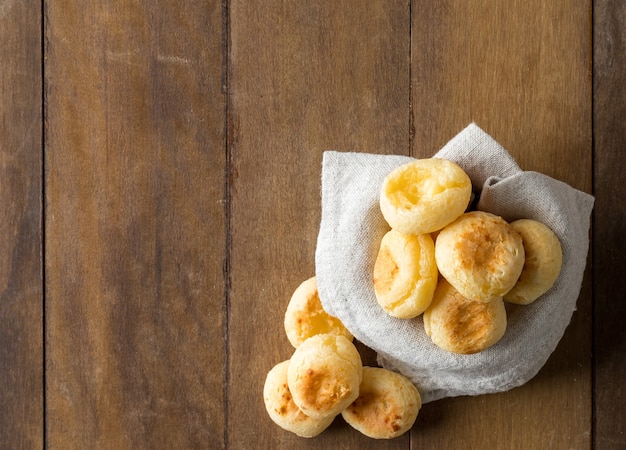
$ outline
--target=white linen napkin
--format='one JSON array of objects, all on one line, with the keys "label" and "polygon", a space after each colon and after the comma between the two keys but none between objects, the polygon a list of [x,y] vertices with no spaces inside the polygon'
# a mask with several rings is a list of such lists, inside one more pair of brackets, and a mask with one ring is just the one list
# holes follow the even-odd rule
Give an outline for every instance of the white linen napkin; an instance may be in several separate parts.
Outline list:
[{"label": "white linen napkin", "polygon": [[322,213],[315,258],[318,289],[321,301],[328,313],[338,317],[359,341],[376,351],[381,365],[404,374],[417,385],[424,403],[446,397],[499,392],[524,384],[536,374],[556,347],[571,319],[581,287],[589,243],[589,224],[594,197],[538,172],[522,171],[506,150],[475,124],[471,124],[433,156],[453,160],[470,175],[475,193],[479,196],[476,208],[499,215],[508,221],[524,218],[535,219],[549,226],[562,242],[563,266],[555,285],[534,303],[527,306],[507,304],[507,329],[503,338],[495,345],[477,354],[461,355],[448,352],[434,345],[425,332],[421,315],[414,319],[397,319],[386,314],[376,301],[372,278],[374,263],[382,237],[389,228],[379,209],[379,192],[384,177],[394,168],[413,159],[409,157],[329,151],[324,153],[322,168]]}]

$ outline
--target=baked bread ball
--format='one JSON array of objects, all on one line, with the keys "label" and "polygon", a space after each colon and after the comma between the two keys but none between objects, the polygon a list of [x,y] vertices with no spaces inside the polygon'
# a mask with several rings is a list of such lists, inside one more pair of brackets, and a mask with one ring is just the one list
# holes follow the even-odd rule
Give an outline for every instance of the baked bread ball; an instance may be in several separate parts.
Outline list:
[{"label": "baked bread ball", "polygon": [[421,398],[417,389],[409,379],[395,372],[383,368],[369,367],[364,367],[359,397],[347,408],[341,413],[344,420],[354,428],[368,437],[376,439],[390,439],[402,435],[412,427],[416,419],[421,406]]},{"label": "baked bread ball", "polygon": [[358,351],[351,341],[342,335],[320,334],[312,337],[303,342],[294,352],[290,360],[288,371],[288,386],[295,403],[306,415],[316,418],[320,418],[337,415],[358,397],[362,373],[362,362]]},{"label": "baked bread ball", "polygon": [[502,218],[493,214],[481,211],[473,211],[464,214],[440,232],[435,243],[435,257],[440,274],[466,298],[476,301],[488,301],[503,296],[515,285],[521,273],[525,261],[524,250],[521,236]]},{"label": "baked bread ball", "polygon": [[449,160],[436,158],[427,158],[406,163],[396,168],[387,175],[383,182],[380,194],[380,204],[381,212],[391,228],[405,234],[427,234],[442,228],[454,220],[465,211],[469,203],[471,194],[471,180],[461,167]]},{"label": "baked bread ball", "polygon": [[284,319],[284,326],[287,337],[291,344],[296,348],[307,339],[317,334],[329,334],[342,335],[351,340],[353,339],[352,335],[338,318],[330,315],[324,310],[319,297],[316,282],[316,276],[302,282],[294,292],[287,307]]},{"label": "baked bread ball", "polygon": [[266,409],[272,421],[285,430],[292,432],[301,437],[305,437],[310,438],[318,435],[326,429],[333,421],[335,416],[331,416],[320,418],[313,418],[306,415],[296,406],[288,387],[287,379],[289,359],[276,365],[268,372],[264,386],[263,393],[264,401]]},{"label": "baked bread ball", "polygon": [[486,302],[471,301],[464,297],[447,281],[442,279],[439,283],[432,302],[428,309],[423,314],[424,327],[427,334],[437,346],[448,351],[461,354],[471,354],[479,352],[495,344],[505,333],[507,321],[506,312],[503,299],[499,298]]},{"label": "baked bread ball", "polygon": [[373,280],[376,298],[379,304],[389,315],[399,318],[412,318],[422,313],[430,303],[437,283],[438,273],[434,253],[434,244],[430,235],[406,235],[390,229],[381,240],[380,248],[374,265]]},{"label": "baked bread ball", "polygon": [[538,221],[527,219],[521,219],[511,223],[512,227],[522,238],[525,255],[525,263],[519,279],[512,289],[504,295],[505,300],[512,303],[527,305],[531,303],[550,289],[558,278],[562,264],[562,249],[559,239],[549,227]]}]

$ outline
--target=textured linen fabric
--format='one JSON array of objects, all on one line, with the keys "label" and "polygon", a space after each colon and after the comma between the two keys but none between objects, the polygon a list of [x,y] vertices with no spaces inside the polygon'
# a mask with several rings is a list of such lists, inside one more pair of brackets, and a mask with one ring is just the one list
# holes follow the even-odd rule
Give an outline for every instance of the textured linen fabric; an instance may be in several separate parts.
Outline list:
[{"label": "textured linen fabric", "polygon": [[507,332],[497,344],[477,354],[461,356],[438,348],[425,333],[421,315],[414,319],[393,318],[384,312],[376,300],[372,278],[374,264],[381,239],[390,228],[380,213],[379,194],[383,179],[394,168],[413,159],[409,157],[329,151],[324,153],[322,167],[322,214],[315,258],[318,289],[323,306],[331,314],[339,318],[357,339],[377,352],[379,363],[410,378],[418,387],[424,403],[446,397],[500,392],[524,384],[536,374],[556,347],[571,319],[581,287],[589,244],[589,222],[594,200],[592,196],[554,179],[536,172],[522,171],[507,151],[475,124],[470,124],[434,156],[449,159],[460,165],[469,175],[478,198],[476,208],[499,215],[509,222],[521,218],[535,219],[549,226],[559,238],[563,248],[563,266],[555,285],[545,294],[530,305],[507,304]]}]

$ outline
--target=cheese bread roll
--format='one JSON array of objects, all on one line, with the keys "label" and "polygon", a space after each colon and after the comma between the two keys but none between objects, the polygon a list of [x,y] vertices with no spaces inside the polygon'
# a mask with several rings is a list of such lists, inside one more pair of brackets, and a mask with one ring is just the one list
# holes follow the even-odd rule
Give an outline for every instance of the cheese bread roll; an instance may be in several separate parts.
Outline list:
[{"label": "cheese bread roll", "polygon": [[507,302],[526,305],[531,303],[550,289],[558,277],[562,264],[562,248],[558,238],[549,227],[540,222],[527,219],[521,219],[511,223],[512,228],[521,235],[525,252],[525,263],[519,279],[512,289],[503,297]]},{"label": "cheese bread roll", "polygon": [[402,165],[390,172],[384,179],[380,194],[380,204],[381,212],[391,228],[405,234],[427,234],[440,229],[454,220],[465,211],[469,203],[471,194],[471,180],[461,167],[449,160],[434,158],[416,160]]},{"label": "cheese bread roll", "polygon": [[483,302],[471,301],[464,297],[450,284],[444,280],[440,280],[432,302],[428,309],[423,313],[424,326],[427,334],[437,346],[448,351],[461,354],[471,354],[479,352],[495,344],[505,333],[507,321],[503,298],[497,298],[489,302]]},{"label": "cheese bread roll", "polygon": [[318,435],[326,429],[334,420],[334,416],[319,418],[312,418],[304,414],[294,403],[288,387],[287,378],[289,360],[280,363],[275,366],[268,372],[264,386],[263,395],[266,409],[272,421],[282,428],[299,436],[310,438]]},{"label": "cheese bread roll", "polygon": [[382,239],[374,268],[373,279],[376,298],[381,307],[391,316],[401,318],[412,318],[422,313],[430,303],[437,283],[438,273],[434,253],[434,244],[430,235],[406,235],[391,229]]},{"label": "cheese bread roll", "polygon": [[355,346],[348,339],[340,335],[322,334],[313,336],[302,343],[294,352],[290,360],[288,371],[288,386],[293,397],[295,403],[307,416],[319,418],[337,415],[357,398],[362,375],[362,364],[360,356]]},{"label": "cheese bread roll", "polygon": [[344,420],[354,428],[370,438],[379,439],[390,439],[402,435],[412,427],[416,419],[421,406],[421,398],[417,389],[410,380],[399,374],[383,368],[369,367],[364,367],[359,397],[347,408],[341,413]]},{"label": "cheese bread roll", "polygon": [[495,298],[501,297],[509,291],[517,281],[522,270],[525,261],[524,250],[521,236],[502,218],[493,214],[481,211],[475,211],[464,214],[441,231],[436,239],[435,252],[436,261],[440,274],[466,298],[476,301],[489,301]]},{"label": "cheese bread roll", "polygon": [[329,334],[342,335],[351,340],[353,338],[351,334],[339,319],[326,313],[319,298],[316,282],[316,276],[302,282],[294,292],[287,307],[284,319],[284,326],[288,339],[293,346],[297,348],[303,341],[317,334]]}]

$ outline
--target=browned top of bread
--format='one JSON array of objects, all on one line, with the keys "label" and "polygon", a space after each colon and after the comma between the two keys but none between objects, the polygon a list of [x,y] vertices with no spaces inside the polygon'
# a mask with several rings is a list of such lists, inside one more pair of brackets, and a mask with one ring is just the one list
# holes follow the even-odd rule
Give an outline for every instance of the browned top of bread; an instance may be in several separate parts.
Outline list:
[{"label": "browned top of bread", "polygon": [[338,414],[353,401],[357,398],[362,375],[362,365],[359,353],[356,348],[348,339],[341,335],[321,334],[312,337],[303,342],[295,351],[291,358],[288,370],[288,384],[295,403],[306,414],[312,417],[322,417]]},{"label": "browned top of bread", "polygon": [[331,334],[342,335],[352,341],[352,336],[339,319],[329,314],[324,310],[317,290],[316,277],[311,277],[301,283],[293,293],[286,310],[284,318],[284,326],[286,334],[291,344],[296,348],[307,339],[317,334]]},{"label": "browned top of bread", "polygon": [[435,248],[435,255],[438,268],[441,274],[466,298],[477,301],[488,301],[494,298],[501,297],[512,288],[518,279],[524,264],[524,249],[520,235],[505,221],[501,217],[482,211],[475,211],[464,214],[441,231],[437,237]]},{"label": "browned top of bread", "polygon": [[476,353],[483,350],[496,343],[504,334],[507,322],[506,317],[506,312],[502,298],[497,298],[487,302],[472,301],[464,298],[451,284],[441,279],[435,292],[433,301],[423,315],[425,330],[435,344],[444,349],[455,353],[466,354]]},{"label": "browned top of bread", "polygon": [[289,359],[276,365],[268,372],[265,383],[263,392],[266,409],[271,419],[282,428],[303,437],[313,437],[319,434],[329,426],[334,417],[330,416],[325,418],[312,418],[304,414],[297,406],[294,402],[288,386],[287,377]]},{"label": "browned top of bread", "polygon": [[417,389],[408,378],[387,369],[374,367],[364,367],[359,397],[347,408],[342,413],[343,418],[353,427],[367,436],[378,439],[387,439],[396,437],[409,430],[415,421],[421,406],[421,398]]}]

